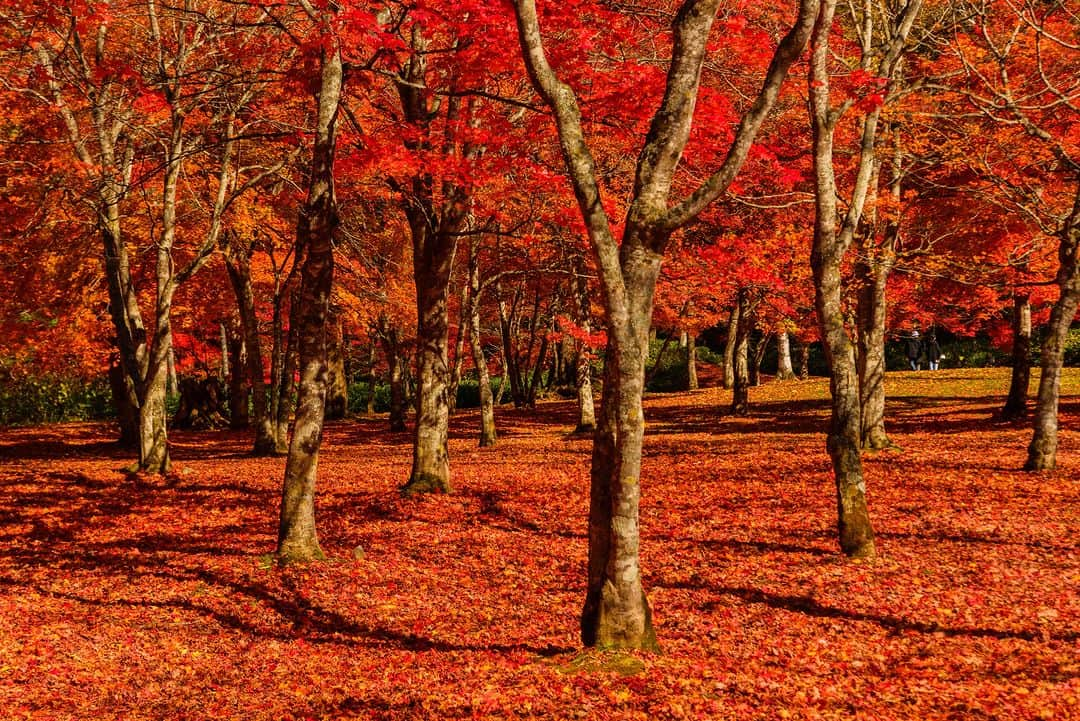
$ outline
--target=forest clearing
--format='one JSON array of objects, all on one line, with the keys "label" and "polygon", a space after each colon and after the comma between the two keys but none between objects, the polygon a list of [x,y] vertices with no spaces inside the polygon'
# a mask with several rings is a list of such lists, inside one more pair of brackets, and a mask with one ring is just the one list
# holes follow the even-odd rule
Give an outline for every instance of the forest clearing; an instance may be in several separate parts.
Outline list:
[{"label": "forest clearing", "polygon": [[271,562],[283,458],[250,458],[246,433],[231,431],[173,433],[174,470],[166,477],[121,473],[126,458],[105,423],[0,430],[0,699],[8,719],[246,720],[357,719],[1070,719],[1080,714],[1080,552],[1080,444],[1073,428],[1080,417],[1080,371],[1064,372],[1059,471],[1021,473],[1029,428],[991,420],[1009,379],[1007,369],[889,373],[891,434],[899,448],[865,455],[868,499],[875,517],[879,554],[875,561],[845,561],[837,548],[831,466],[822,443],[829,410],[827,379],[770,384],[751,389],[751,415],[728,415],[729,390],[645,396],[641,561],[662,653],[581,651],[577,617],[585,587],[589,438],[573,435],[573,402],[540,403],[536,411],[499,410],[500,445],[476,449],[477,411],[463,411],[451,421],[452,494],[404,498],[397,492],[410,465],[410,434],[388,432],[384,416],[329,423],[321,460],[317,515],[327,561],[279,568]]}]

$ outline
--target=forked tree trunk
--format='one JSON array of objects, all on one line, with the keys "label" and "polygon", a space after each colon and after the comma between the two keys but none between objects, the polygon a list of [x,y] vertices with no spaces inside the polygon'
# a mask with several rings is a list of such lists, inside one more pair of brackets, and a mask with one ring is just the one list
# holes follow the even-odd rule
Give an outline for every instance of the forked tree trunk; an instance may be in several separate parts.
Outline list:
[{"label": "forked tree trunk", "polygon": [[1014,305],[1011,382],[1006,402],[1002,410],[1002,418],[1011,421],[1024,418],[1028,411],[1028,399],[1031,371],[1031,347],[1032,323],[1030,294],[1017,292],[1013,297]]},{"label": "forked tree trunk", "polygon": [[760,385],[761,381],[761,368],[765,354],[772,337],[772,333],[763,333],[759,340],[755,345],[750,370],[750,382],[751,386],[756,387]]},{"label": "forked tree trunk", "polygon": [[634,192],[620,244],[616,239],[602,202],[595,164],[584,135],[579,107],[572,89],[560,80],[546,59],[534,0],[514,0],[519,39],[531,81],[555,116],[564,159],[598,264],[608,326],[608,349],[599,427],[594,437],[590,491],[588,584],[581,626],[583,643],[604,648],[658,649],[639,568],[639,512],[641,459],[644,424],[642,401],[649,331],[656,280],[672,231],[688,223],[729,187],[745,159],[755,134],[774,103],[787,70],[803,50],[817,2],[802,0],[798,25],[780,42],[759,95],[743,118],[722,167],[683,202],[670,208],[672,181],[689,136],[708,38],[720,0],[686,0],[673,18],[673,48],[662,105],[656,112],[638,160]]},{"label": "forked tree trunk", "polygon": [[[874,168],[874,151],[880,108],[870,110],[862,120],[861,141],[853,187],[846,212],[841,216],[838,207],[838,192],[833,162],[835,129],[843,115],[830,106],[829,42],[837,0],[822,0],[813,33],[809,78],[810,112],[813,129],[813,160],[815,184],[815,224],[811,263],[815,286],[815,305],[826,358],[830,371],[831,417],[826,446],[832,461],[836,486],[839,543],[843,552],[850,557],[873,557],[876,551],[873,531],[868,510],[860,451],[861,436],[860,393],[854,346],[846,329],[842,302],[843,292],[842,265],[860,222]],[[904,49],[906,38],[921,6],[920,0],[911,0],[894,20],[885,51],[879,57],[877,69],[881,77],[891,78]],[[868,31],[864,36],[863,59],[868,62],[874,51],[869,47],[873,35]]]},{"label": "forked tree trunk", "polygon": [[300,212],[296,243],[306,250],[301,276],[299,335],[300,381],[296,414],[284,478],[278,538],[277,556],[280,564],[321,559],[325,557],[319,544],[316,530],[314,496],[327,390],[327,320],[333,281],[334,260],[332,238],[338,219],[334,187],[334,162],[336,139],[336,122],[344,77],[340,52],[336,44],[323,50],[321,56],[321,81],[317,98],[318,112],[307,199]]},{"label": "forked tree trunk", "polygon": [[1058,410],[1061,372],[1068,333],[1080,302],[1080,182],[1078,178],[1073,208],[1060,233],[1058,254],[1060,263],[1056,279],[1060,294],[1052,309],[1041,357],[1041,371],[1034,423],[1034,432],[1024,469],[1030,471],[1050,470],[1056,467],[1056,453],[1058,442]]},{"label": "forked tree trunk", "polygon": [[790,336],[785,329],[777,335],[777,340],[778,358],[776,379],[782,381],[793,380],[796,378],[792,363]]}]

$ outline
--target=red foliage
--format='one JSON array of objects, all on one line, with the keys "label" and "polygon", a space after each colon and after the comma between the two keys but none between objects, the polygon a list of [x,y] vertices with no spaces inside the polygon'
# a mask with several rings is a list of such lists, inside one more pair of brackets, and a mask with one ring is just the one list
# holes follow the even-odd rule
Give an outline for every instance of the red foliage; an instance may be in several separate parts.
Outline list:
[{"label": "red foliage", "polygon": [[[282,459],[243,459],[249,441],[243,433],[175,434],[176,474],[163,485],[122,476],[105,427],[87,424],[0,432],[0,701],[10,719],[451,719],[484,718],[693,719],[860,718],[872,719],[1075,718],[1078,712],[1078,515],[1076,443],[1063,444],[1058,471],[1037,479],[1018,471],[1028,431],[986,421],[1007,381],[999,370],[890,375],[889,398],[900,398],[889,432],[904,450],[867,458],[867,476],[882,558],[873,564],[844,562],[834,547],[830,467],[821,439],[828,415],[826,382],[778,383],[753,390],[755,414],[743,419],[717,416],[725,394],[714,390],[649,399],[644,479],[643,562],[664,655],[630,658],[578,653],[576,619],[583,592],[589,441],[565,435],[575,419],[570,403],[542,405],[538,416],[505,410],[498,449],[474,449],[472,413],[456,417],[451,442],[459,488],[449,496],[402,501],[395,490],[411,453],[407,436],[385,433],[382,419],[330,426],[320,464],[320,520],[323,545],[336,560],[278,571],[258,555],[272,549]],[[1080,414],[1074,395],[1062,405],[1065,428]],[[1076,394],[1080,376],[1068,373],[1065,391]]]}]

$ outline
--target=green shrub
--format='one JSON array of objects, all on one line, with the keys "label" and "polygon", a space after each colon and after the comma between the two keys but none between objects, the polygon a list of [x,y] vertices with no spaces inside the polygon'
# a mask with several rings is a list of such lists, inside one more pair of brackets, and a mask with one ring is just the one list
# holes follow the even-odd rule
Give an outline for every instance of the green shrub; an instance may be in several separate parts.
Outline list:
[{"label": "green shrub", "polygon": [[76,378],[65,378],[53,375],[8,380],[0,386],[0,425],[24,425],[110,418],[114,415],[110,388],[105,380],[88,381]]},{"label": "green shrub", "polygon": [[[371,392],[371,385],[366,382],[354,382],[348,386],[348,413],[357,415],[367,413],[368,399]],[[390,386],[386,384],[376,384],[374,388],[375,412],[388,412],[390,408]]]}]

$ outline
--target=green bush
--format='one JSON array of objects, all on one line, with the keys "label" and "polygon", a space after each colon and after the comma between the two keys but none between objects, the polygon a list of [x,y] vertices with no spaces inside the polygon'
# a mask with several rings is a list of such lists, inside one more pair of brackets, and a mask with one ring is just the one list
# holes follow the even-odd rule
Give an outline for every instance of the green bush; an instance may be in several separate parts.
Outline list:
[{"label": "green bush", "polygon": [[93,381],[49,375],[8,380],[0,386],[0,425],[24,425],[110,418],[114,415],[110,388],[104,379]]},{"label": "green bush", "polygon": [[[354,382],[348,386],[348,410],[350,414],[363,414],[367,412],[369,396],[371,392],[371,385],[366,382]],[[375,412],[388,412],[390,408],[390,388],[388,384],[376,384],[374,388]]]},{"label": "green bush", "polygon": [[[657,358],[664,346],[664,340],[658,338],[650,341],[649,354],[646,366],[646,374],[651,374],[647,384],[646,390],[654,392],[671,392],[685,390],[688,383],[688,373],[686,361],[686,349],[680,346],[677,338],[673,338],[669,341],[658,366]],[[652,372],[655,365],[656,371]]]}]

